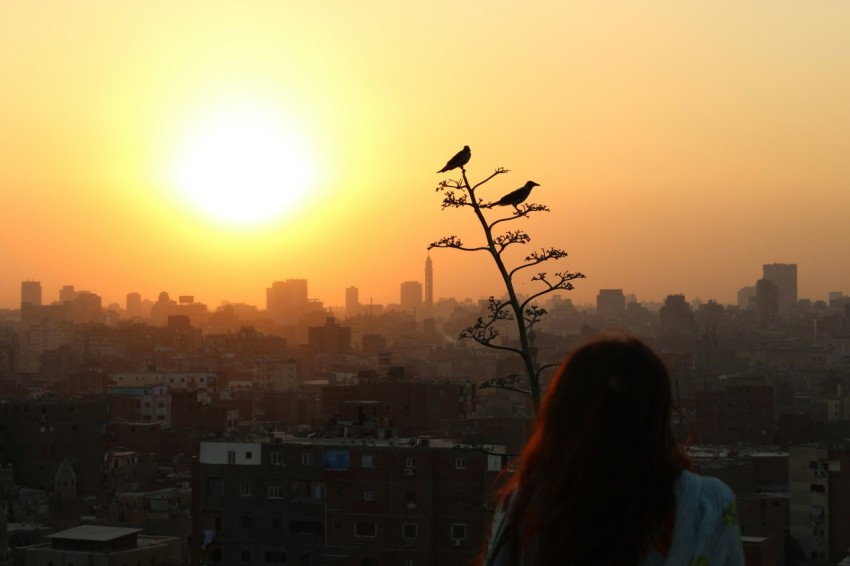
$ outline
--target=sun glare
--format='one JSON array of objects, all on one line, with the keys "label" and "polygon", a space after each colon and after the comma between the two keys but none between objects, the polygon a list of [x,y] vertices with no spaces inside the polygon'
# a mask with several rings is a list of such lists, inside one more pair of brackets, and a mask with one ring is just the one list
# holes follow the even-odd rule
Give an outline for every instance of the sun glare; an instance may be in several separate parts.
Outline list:
[{"label": "sun glare", "polygon": [[293,137],[277,114],[270,109],[255,108],[218,109],[207,114],[198,120],[183,143],[175,163],[173,180],[176,187],[191,206],[218,220],[237,225],[255,225],[269,223],[291,211],[308,195],[313,182],[314,170],[308,151]]}]

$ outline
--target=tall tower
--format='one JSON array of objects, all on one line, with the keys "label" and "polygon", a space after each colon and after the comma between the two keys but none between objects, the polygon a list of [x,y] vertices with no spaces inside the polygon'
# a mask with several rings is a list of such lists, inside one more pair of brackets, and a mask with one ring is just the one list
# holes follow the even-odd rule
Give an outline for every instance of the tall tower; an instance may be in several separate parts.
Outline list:
[{"label": "tall tower", "polygon": [[431,311],[433,307],[433,268],[432,261],[429,253],[426,258],[425,267],[425,301],[424,305],[427,313]]},{"label": "tall tower", "polygon": [[346,315],[349,317],[356,316],[360,311],[359,294],[359,290],[356,286],[351,286],[345,289],[345,299]]},{"label": "tall tower", "polygon": [[126,300],[126,308],[127,314],[131,317],[140,317],[142,314],[142,298],[140,293],[137,292],[127,293]]},{"label": "tall tower", "polygon": [[21,284],[21,305],[29,303],[28,304],[35,306],[42,306],[42,291],[40,282],[36,281],[23,281]]},{"label": "tall tower", "polygon": [[776,286],[778,293],[778,307],[780,313],[788,312],[796,303],[798,298],[797,283],[797,264],[786,264],[774,263],[774,264],[763,264],[763,279],[769,280]]}]

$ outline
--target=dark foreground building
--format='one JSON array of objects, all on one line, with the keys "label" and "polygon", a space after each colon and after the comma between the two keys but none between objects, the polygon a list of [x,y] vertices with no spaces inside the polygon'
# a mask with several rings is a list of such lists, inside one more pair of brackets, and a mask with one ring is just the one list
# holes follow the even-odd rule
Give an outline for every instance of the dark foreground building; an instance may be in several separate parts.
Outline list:
[{"label": "dark foreground building", "polygon": [[202,442],[195,480],[197,493],[192,551],[198,564],[362,564],[411,566],[467,563],[479,553],[492,514],[487,504],[495,478],[503,466],[503,446],[458,446],[453,441],[424,438],[386,440],[281,438],[270,442]]}]

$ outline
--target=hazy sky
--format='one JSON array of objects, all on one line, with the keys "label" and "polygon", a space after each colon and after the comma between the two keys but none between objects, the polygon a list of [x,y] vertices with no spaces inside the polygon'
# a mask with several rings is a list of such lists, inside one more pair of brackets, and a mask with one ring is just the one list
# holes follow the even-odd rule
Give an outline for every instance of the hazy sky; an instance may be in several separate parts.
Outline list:
[{"label": "hazy sky", "polygon": [[[764,262],[798,263],[800,297],[824,298],[830,289],[850,293],[850,3],[845,0],[717,2],[547,2],[249,1],[104,1],[46,2],[9,0],[0,8],[0,307],[17,307],[22,279],[41,280],[46,303],[57,299],[60,285],[71,284],[122,304],[127,292],[190,294],[214,307],[223,299],[265,305],[265,289],[275,279],[308,278],[311,296],[340,305],[348,285],[360,287],[361,302],[398,302],[400,281],[422,279],[427,244],[452,233],[473,244],[477,233],[469,210],[441,210],[437,170],[466,143],[472,147],[469,175],[479,180],[499,165],[512,170],[478,191],[491,201],[531,179],[539,183],[530,201],[548,204],[552,212],[521,222],[536,247],[560,246],[571,254],[560,267],[587,273],[571,297],[578,303],[593,302],[599,288],[621,288],[643,300],[661,300],[668,292],[732,303],[738,288],[755,283]],[[435,296],[473,297],[501,293],[487,257],[435,249]]]}]

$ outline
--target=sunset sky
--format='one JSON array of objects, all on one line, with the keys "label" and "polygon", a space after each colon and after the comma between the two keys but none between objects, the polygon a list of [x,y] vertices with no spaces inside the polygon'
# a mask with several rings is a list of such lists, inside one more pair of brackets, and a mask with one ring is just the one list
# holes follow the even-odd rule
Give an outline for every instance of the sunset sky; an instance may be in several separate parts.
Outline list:
[{"label": "sunset sky", "polygon": [[[473,244],[477,235],[470,210],[441,210],[437,170],[465,144],[473,148],[468,173],[476,181],[501,166],[512,170],[478,191],[491,201],[533,179],[539,184],[529,201],[547,204],[552,212],[518,222],[534,238],[529,248],[558,246],[571,254],[558,268],[582,271],[588,276],[570,296],[576,304],[594,302],[599,288],[620,288],[650,302],[672,293],[732,303],[738,288],[755,283],[765,262],[798,263],[800,297],[825,300],[828,291],[850,291],[850,3],[845,0],[720,2],[558,2],[240,1],[104,1],[46,2],[9,0],[0,4],[0,308],[17,308],[22,280],[40,280],[46,303],[57,299],[60,286],[71,284],[123,305],[126,293],[192,295],[214,308],[224,299],[265,306],[265,288],[278,279],[307,278],[311,296],[331,305],[343,304],[345,287],[358,286],[362,302],[397,303],[402,280],[422,280],[428,243],[454,233]],[[502,292],[486,256],[434,249],[435,297],[476,298]]]}]

